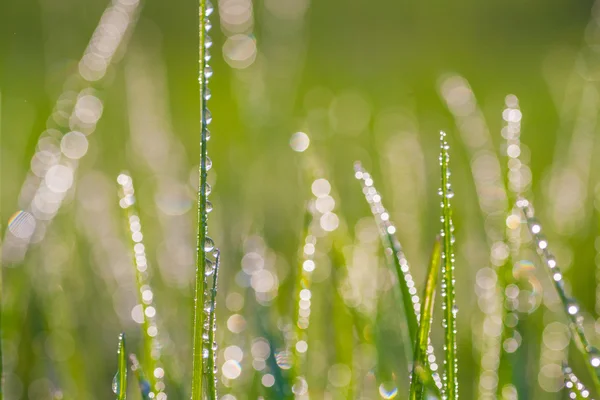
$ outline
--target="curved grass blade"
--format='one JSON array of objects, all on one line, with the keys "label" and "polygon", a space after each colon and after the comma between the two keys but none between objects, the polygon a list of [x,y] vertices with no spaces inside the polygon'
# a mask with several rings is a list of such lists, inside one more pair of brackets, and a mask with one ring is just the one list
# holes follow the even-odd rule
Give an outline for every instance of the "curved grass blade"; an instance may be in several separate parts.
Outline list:
[{"label": "curved grass blade", "polygon": [[140,394],[143,400],[150,400],[150,384],[144,375],[143,370],[135,354],[130,354],[129,356],[131,364],[131,369],[138,383],[138,386],[140,390]]},{"label": "curved grass blade", "polygon": [[443,239],[442,264],[442,286],[441,295],[444,300],[442,304],[443,314],[443,325],[445,329],[446,376],[444,380],[444,393],[448,399],[453,400],[458,399],[458,382],[457,375],[458,371],[456,335],[456,315],[458,311],[455,300],[454,255],[453,245],[454,241],[451,204],[450,199],[454,196],[449,179],[450,175],[449,164],[449,146],[445,139],[446,134],[440,131],[441,152],[440,156],[441,176],[441,188],[439,193],[442,197],[442,228],[441,235]]},{"label": "curved grass blade", "polygon": [[568,325],[577,348],[585,360],[586,366],[593,380],[597,392],[600,393],[600,351],[592,346],[584,331],[583,326],[584,318],[576,301],[568,296],[565,289],[563,276],[554,256],[549,250],[548,245],[548,241],[542,233],[542,226],[535,218],[534,211],[529,201],[525,199],[518,199],[517,204],[525,216],[528,228],[536,244],[536,249],[551,276],[552,281],[563,306],[563,309],[569,321]]},{"label": "curved grass blade", "polygon": [[563,365],[564,382],[569,394],[569,398],[574,399],[587,399],[594,400],[590,398],[590,392],[581,382],[568,365],[564,364]]},{"label": "curved grass blade", "polygon": [[212,273],[215,263],[206,258],[206,253],[211,252],[215,246],[208,236],[208,213],[213,208],[207,198],[210,192],[210,187],[207,181],[207,173],[212,164],[207,154],[207,142],[210,136],[208,125],[213,120],[206,103],[210,96],[210,92],[207,86],[208,80],[212,75],[212,68],[207,64],[210,58],[209,49],[212,45],[212,41],[207,33],[212,26],[208,18],[215,9],[209,0],[200,0],[199,5],[199,76],[200,108],[201,120],[199,181],[198,194],[198,217],[197,252],[195,287],[193,330],[193,356],[191,400],[203,400],[203,381],[206,364],[205,360],[208,356],[205,348],[207,344],[204,339],[208,324],[205,320],[205,303],[208,298],[207,272]]},{"label": "curved grass blade", "polygon": [[[415,400],[423,398],[424,392],[424,378],[427,379],[427,351],[429,343],[429,335],[433,314],[438,274],[441,266],[441,239],[437,237],[432,251],[423,299],[421,311],[421,320],[415,344],[415,359],[413,365],[413,371],[410,390],[410,399]],[[433,378],[429,377],[430,382],[433,384]]]},{"label": "curved grass blade", "polygon": [[[371,208],[372,213],[379,228],[381,240],[386,252],[391,258],[398,277],[398,284],[404,309],[404,313],[409,332],[408,338],[404,335],[406,351],[409,355],[409,363],[414,360],[413,350],[417,339],[418,322],[420,318],[421,306],[415,283],[410,272],[410,268],[399,241],[395,235],[396,229],[390,219],[390,215],[383,205],[381,196],[375,188],[372,177],[362,166],[360,162],[355,162],[355,178],[360,180],[363,188],[363,193]],[[437,395],[442,385],[439,375],[433,371],[432,376],[436,384],[435,389]],[[428,360],[431,368],[436,364],[434,352],[428,350]]]},{"label": "curved grass blade", "polygon": [[126,173],[121,173],[116,180],[120,186],[120,207],[125,210],[127,218],[133,252],[133,262],[135,266],[135,271],[138,299],[143,311],[142,333],[143,339],[143,350],[142,361],[150,380],[151,390],[155,396],[165,391],[164,378],[164,370],[160,365],[161,353],[161,347],[159,341],[159,333],[157,319],[157,310],[154,302],[155,294],[150,284],[148,263],[143,239],[142,226],[137,208],[133,178]]},{"label": "curved grass blade", "polygon": [[116,400],[126,400],[127,388],[127,358],[126,353],[125,334],[121,333],[119,336],[118,349],[117,353],[118,359],[118,369],[113,381],[113,392],[117,395]]}]

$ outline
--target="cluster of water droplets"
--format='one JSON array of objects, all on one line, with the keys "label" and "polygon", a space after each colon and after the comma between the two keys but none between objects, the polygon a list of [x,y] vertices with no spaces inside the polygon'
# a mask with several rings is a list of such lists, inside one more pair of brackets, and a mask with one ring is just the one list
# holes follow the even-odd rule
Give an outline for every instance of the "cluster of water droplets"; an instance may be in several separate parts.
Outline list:
[{"label": "cluster of water droplets", "polygon": [[595,371],[596,375],[600,376],[600,351],[591,345],[584,331],[583,326],[584,318],[576,301],[568,296],[566,290],[563,276],[554,256],[550,251],[548,241],[539,222],[535,217],[533,208],[531,204],[528,200],[522,198],[517,201],[517,205],[522,211],[526,219],[527,225],[536,245],[536,249],[551,276],[552,281],[562,302],[564,310],[569,320],[569,326],[574,336],[577,336],[578,342],[587,354],[589,366]]},{"label": "cluster of water droplets", "polygon": [[564,383],[566,388],[567,388],[570,399],[587,398],[591,399],[590,395],[590,391],[584,386],[578,378],[572,371],[570,367],[563,365]]},{"label": "cluster of water droplets", "polygon": [[[125,337],[124,333],[120,333],[118,343],[117,358],[119,361],[119,368],[113,379],[112,384],[112,390],[116,395],[120,396],[122,388],[120,384],[121,382],[120,370],[121,364],[122,355],[125,350]],[[125,368],[125,375],[126,373],[126,366]]]},{"label": "cluster of water droplets", "polygon": [[159,400],[166,400],[164,377],[164,369],[160,366],[161,350],[157,320],[157,311],[154,301],[154,293],[149,283],[149,276],[148,259],[146,255],[141,222],[136,207],[135,191],[132,177],[126,173],[121,173],[116,180],[120,186],[120,197],[119,206],[126,211],[128,225],[133,246],[134,258],[134,263],[136,270],[136,279],[139,290],[138,297],[143,315],[141,319],[145,337],[150,343],[150,360],[144,361],[151,363],[150,368],[152,372],[154,385],[151,389],[150,394],[151,398],[155,397]]},{"label": "cluster of water droplets", "polygon": [[[420,321],[421,304],[416,285],[412,276],[408,262],[401,245],[395,234],[396,228],[390,219],[390,215],[383,205],[381,195],[374,186],[374,182],[370,173],[365,170],[360,162],[356,162],[354,166],[355,174],[355,178],[361,182],[363,192],[379,228],[385,249],[386,255],[394,257],[397,261],[401,268],[401,274],[399,278],[408,291],[415,314],[417,326]],[[427,357],[432,376],[437,386],[442,389],[442,382],[437,372],[438,368],[433,346],[430,343],[427,349]],[[380,391],[387,393],[391,390],[386,389],[381,386]]]},{"label": "cluster of water droplets", "polygon": [[438,193],[442,198],[441,204],[442,214],[441,218],[442,228],[440,234],[443,240],[442,253],[442,277],[441,290],[443,317],[442,324],[446,332],[444,350],[446,357],[444,361],[445,367],[443,378],[443,386],[442,395],[444,399],[449,397],[454,399],[458,398],[458,373],[456,332],[456,320],[458,309],[455,299],[455,257],[453,248],[454,240],[454,228],[451,216],[451,206],[450,201],[454,194],[450,183],[449,154],[449,145],[446,140],[445,132],[440,132],[440,145],[441,153],[439,158],[441,169],[441,187]]}]

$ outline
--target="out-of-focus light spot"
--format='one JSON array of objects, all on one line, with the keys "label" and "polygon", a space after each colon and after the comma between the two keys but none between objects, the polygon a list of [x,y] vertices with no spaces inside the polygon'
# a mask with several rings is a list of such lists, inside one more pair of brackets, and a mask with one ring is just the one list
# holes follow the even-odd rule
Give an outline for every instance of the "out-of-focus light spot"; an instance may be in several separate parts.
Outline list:
[{"label": "out-of-focus light spot", "polygon": [[292,366],[292,353],[286,350],[284,350],[279,352],[275,353],[275,357],[277,365],[281,368],[281,369],[286,370],[290,369]]},{"label": "out-of-focus light spot", "polygon": [[308,148],[310,144],[310,140],[307,134],[303,132],[298,132],[293,134],[290,140],[290,146],[294,151],[299,152],[303,152],[308,149]]},{"label": "out-of-focus light spot", "polygon": [[264,259],[261,254],[254,252],[247,252],[243,257],[241,262],[243,271],[250,275],[251,275],[263,269],[264,267]]},{"label": "out-of-focus light spot", "polygon": [[349,367],[345,364],[336,364],[329,368],[328,375],[329,382],[335,387],[343,387],[348,385],[351,381],[352,373]]},{"label": "out-of-focus light spot", "polygon": [[265,360],[269,357],[270,353],[270,346],[268,341],[263,338],[255,339],[251,347],[251,351],[252,355],[255,359]]},{"label": "out-of-focus light spot", "polygon": [[241,363],[243,359],[243,352],[241,348],[237,346],[233,345],[232,346],[228,346],[224,351],[224,356],[225,360],[233,360],[239,362],[237,363]]},{"label": "out-of-focus light spot", "polygon": [[86,124],[94,124],[98,121],[102,114],[103,109],[102,102],[96,96],[90,95],[82,95],[78,100],[76,104],[74,112],[77,118],[82,122]]},{"label": "out-of-focus light spot", "polygon": [[238,333],[242,332],[245,328],[246,326],[246,322],[243,316],[239,314],[234,314],[228,318],[227,322],[227,326],[230,331],[234,333]]},{"label": "out-of-focus light spot", "polygon": [[319,198],[320,197],[328,196],[331,190],[331,186],[328,180],[327,180],[323,178],[319,178],[321,179],[317,179],[312,183],[311,188],[312,192],[315,196]]},{"label": "out-of-focus light spot", "polygon": [[296,350],[300,353],[305,353],[308,349],[308,345],[306,341],[302,340],[301,340],[296,343]]},{"label": "out-of-focus light spot", "polygon": [[398,392],[398,388],[395,386],[393,382],[388,382],[390,383],[381,383],[378,390],[380,395],[383,399],[393,399],[397,396]]},{"label": "out-of-focus light spot", "polygon": [[565,324],[558,322],[550,322],[544,329],[542,339],[545,346],[554,351],[561,351],[566,348],[569,343],[570,339],[570,335],[569,328]]},{"label": "out-of-focus light spot", "polygon": [[131,312],[131,316],[134,321],[139,324],[142,324],[144,321],[144,316],[143,307],[141,304],[137,304],[132,308]]},{"label": "out-of-focus light spot", "polygon": [[247,68],[256,60],[257,52],[256,40],[248,35],[238,34],[227,38],[223,46],[223,52],[225,60],[232,68],[241,69]]},{"label": "out-of-focus light spot", "polygon": [[153,318],[156,314],[156,309],[154,307],[150,306],[145,309],[145,315],[150,318]]},{"label": "out-of-focus light spot", "polygon": [[29,239],[33,234],[35,230],[36,226],[36,221],[33,215],[25,211],[17,211],[8,221],[8,228],[11,233],[16,237],[22,239]]},{"label": "out-of-focus light spot", "polygon": [[154,370],[154,376],[159,379],[162,379],[164,376],[164,369],[159,367]]},{"label": "out-of-focus light spot", "polygon": [[51,190],[56,193],[63,193],[67,191],[71,186],[73,182],[73,170],[69,167],[64,165],[55,165],[48,170],[45,176],[45,180],[47,187]]},{"label": "out-of-focus light spot", "polygon": [[329,212],[324,214],[323,214],[320,219],[320,224],[322,229],[329,232],[333,231],[337,229],[339,225],[339,220],[338,216],[334,213]]},{"label": "out-of-focus light spot", "polygon": [[315,267],[315,262],[312,260],[305,260],[303,263],[303,268],[306,272],[310,272],[314,271]]},{"label": "out-of-focus light spot", "polygon": [[231,311],[235,312],[239,311],[243,308],[244,304],[244,298],[240,293],[234,292],[232,292],[227,295],[226,300],[226,307]]},{"label": "out-of-focus light spot", "polygon": [[321,213],[326,213],[334,210],[335,204],[335,200],[330,196],[323,196],[325,197],[320,197],[316,199],[315,206],[317,210]]},{"label": "out-of-focus light spot", "polygon": [[276,279],[274,275],[270,271],[266,270],[260,270],[252,275],[251,280],[251,285],[254,290],[259,293],[265,293],[270,291],[274,289],[276,285]]},{"label": "out-of-focus light spot", "polygon": [[88,147],[88,141],[86,137],[83,133],[76,131],[71,131],[64,135],[62,139],[60,144],[61,150],[66,157],[73,159],[78,159],[82,157],[87,153]]},{"label": "out-of-focus light spot", "polygon": [[223,364],[222,369],[223,376],[224,376],[229,379],[237,379],[241,374],[242,370],[241,366],[237,361],[233,360],[228,360]]},{"label": "out-of-focus light spot", "polygon": [[558,392],[562,388],[563,384],[563,375],[562,370],[560,365],[556,364],[547,364],[542,366],[538,375],[538,382],[540,386],[544,391],[549,392]]},{"label": "out-of-focus light spot", "polygon": [[271,374],[265,374],[261,379],[261,383],[266,387],[272,387],[275,383],[275,377]]}]

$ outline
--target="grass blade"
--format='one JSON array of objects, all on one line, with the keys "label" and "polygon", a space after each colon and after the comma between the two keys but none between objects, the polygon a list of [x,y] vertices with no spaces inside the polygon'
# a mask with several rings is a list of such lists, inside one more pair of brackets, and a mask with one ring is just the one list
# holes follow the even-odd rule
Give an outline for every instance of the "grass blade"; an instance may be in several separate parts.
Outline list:
[{"label": "grass blade", "polygon": [[157,313],[154,301],[155,295],[150,284],[149,275],[149,268],[143,238],[141,221],[136,206],[136,200],[133,179],[126,173],[121,173],[116,180],[120,186],[120,199],[119,204],[126,213],[133,251],[133,262],[135,266],[135,271],[138,299],[142,309],[143,362],[146,369],[146,373],[150,378],[151,391],[156,395],[164,392],[165,388],[164,379],[164,370],[160,364],[161,355],[157,319]]},{"label": "grass blade", "polygon": [[[410,268],[406,257],[399,241],[395,235],[396,229],[390,219],[389,213],[382,204],[382,198],[375,188],[371,176],[358,161],[355,165],[355,177],[360,180],[363,188],[363,192],[367,201],[371,205],[371,210],[378,226],[382,243],[386,251],[386,255],[390,255],[398,277],[398,283],[404,309],[404,313],[409,332],[408,338],[404,337],[406,351],[409,355],[409,363],[414,360],[413,352],[417,338],[418,322],[420,318],[421,306],[415,283],[410,272]],[[437,391],[441,386],[441,382],[437,373],[432,373],[432,377],[437,385],[433,388]],[[428,352],[428,360],[431,366],[435,365],[435,356],[433,352]]]},{"label": "grass blade", "polygon": [[441,185],[440,194],[442,197],[442,221],[443,227],[441,233],[443,239],[442,262],[442,289],[441,294],[444,301],[442,305],[443,311],[443,325],[445,329],[445,335],[446,379],[444,379],[444,393],[448,399],[453,400],[458,399],[458,383],[457,374],[458,372],[456,334],[456,315],[458,310],[455,301],[454,254],[453,245],[454,241],[451,204],[450,199],[454,196],[449,178],[450,177],[449,162],[449,146],[445,139],[446,135],[444,132],[440,132],[441,152],[440,158],[441,172]]},{"label": "grass blade", "polygon": [[207,390],[210,399],[217,399],[217,388],[216,365],[217,359],[217,345],[215,337],[216,329],[216,302],[218,279],[218,275],[220,264],[220,252],[217,248],[215,251],[215,262],[213,282],[211,291],[210,304],[209,321],[208,338],[207,343],[210,344],[206,372],[207,386]]},{"label": "grass blade", "polygon": [[143,400],[149,400],[150,390],[150,384],[144,375],[143,370],[135,354],[130,354],[131,369],[135,377],[138,382],[138,386],[140,390],[140,394]]},{"label": "grass blade", "polygon": [[[212,13],[214,9],[209,0],[200,0],[199,5],[199,80],[201,124],[198,200],[198,217],[197,251],[193,327],[193,356],[191,400],[203,400],[203,379],[205,368],[205,359],[209,357],[205,349],[205,324],[205,302],[208,297],[207,277],[206,273],[214,268],[214,263],[206,258],[206,253],[213,250],[214,245],[209,246],[205,244],[213,242],[208,236],[208,213],[212,207],[206,198],[210,192],[210,187],[207,182],[207,173],[212,164],[207,154],[207,142],[209,137],[208,126],[213,119],[206,105],[206,100],[210,97],[207,86],[208,80],[212,75],[212,71],[207,62],[209,58],[208,48],[213,44],[207,33],[211,26],[208,18]],[[208,398],[213,398],[211,393]],[[208,345],[212,347],[212,342]]]},{"label": "grass blade", "polygon": [[422,399],[424,389],[423,380],[419,371],[423,372],[427,370],[427,352],[429,341],[429,335],[433,314],[438,274],[441,266],[441,241],[439,237],[435,241],[431,256],[421,310],[421,317],[419,329],[417,333],[417,339],[415,343],[415,359],[413,365],[413,371],[410,390],[410,400]]},{"label": "grass blade", "polygon": [[[392,261],[399,279],[399,286],[407,324],[409,332],[410,345],[406,352],[412,352],[412,343],[416,342],[419,315],[421,307],[420,302],[410,270],[408,262],[405,256],[400,243],[395,235],[396,229],[390,219],[389,214],[381,202],[382,198],[375,188],[371,176],[358,161],[355,165],[355,177],[360,180],[363,188],[363,192],[379,227],[381,239],[387,254],[391,254]],[[413,359],[412,353],[409,359]]]},{"label": "grass blade", "polygon": [[563,276],[554,256],[549,250],[548,246],[548,241],[542,233],[542,226],[535,218],[534,211],[529,201],[525,199],[518,199],[517,204],[525,216],[528,228],[536,244],[536,249],[551,276],[552,281],[563,306],[563,309],[569,321],[568,325],[577,348],[580,352],[585,360],[585,364],[592,379],[597,392],[600,393],[600,351],[591,346],[590,342],[585,333],[583,327],[584,318],[576,301],[570,298],[567,294],[565,289]]},{"label": "grass blade", "polygon": [[590,393],[588,389],[584,386],[568,365],[564,364],[563,367],[564,380],[565,386],[569,393],[569,398],[574,399],[590,399]]},{"label": "grass blade", "polygon": [[113,391],[117,396],[117,400],[126,400],[127,386],[127,360],[126,351],[125,334],[121,333],[119,336],[118,349],[117,353],[118,359],[118,369],[113,382]]}]

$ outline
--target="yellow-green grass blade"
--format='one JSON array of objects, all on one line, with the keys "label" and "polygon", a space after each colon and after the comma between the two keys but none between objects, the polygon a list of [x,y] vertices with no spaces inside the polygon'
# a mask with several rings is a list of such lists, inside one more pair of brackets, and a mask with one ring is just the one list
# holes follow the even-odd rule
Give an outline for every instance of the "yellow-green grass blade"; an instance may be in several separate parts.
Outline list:
[{"label": "yellow-green grass blade", "polygon": [[[431,256],[424,294],[422,299],[421,312],[421,318],[415,345],[413,369],[410,391],[410,399],[413,400],[421,399],[425,390],[424,383],[424,378],[431,374],[427,361],[427,350],[429,342],[429,335],[433,314],[438,276],[441,265],[441,241],[438,236],[434,244]],[[433,378],[426,379],[433,384]]]},{"label": "yellow-green grass blade", "polygon": [[113,383],[113,391],[117,396],[117,400],[126,400],[127,388],[127,360],[126,351],[125,334],[121,333],[119,336],[118,349],[117,353],[118,361],[118,368]]}]

